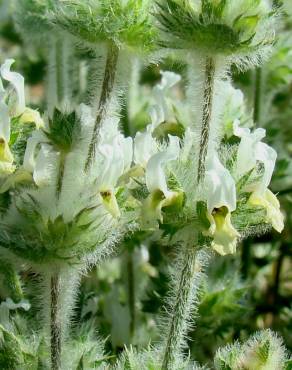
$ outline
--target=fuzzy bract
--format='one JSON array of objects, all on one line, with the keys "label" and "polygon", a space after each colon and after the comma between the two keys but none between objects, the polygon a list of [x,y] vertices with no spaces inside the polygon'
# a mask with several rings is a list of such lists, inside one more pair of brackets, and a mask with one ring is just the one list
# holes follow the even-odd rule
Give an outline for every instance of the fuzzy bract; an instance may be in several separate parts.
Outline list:
[{"label": "fuzzy bract", "polygon": [[16,3],[14,15],[16,26],[19,32],[25,40],[30,44],[33,39],[34,43],[37,42],[43,48],[43,41],[47,42],[48,38],[48,34],[52,34],[53,30],[53,26],[48,16],[49,11],[53,10],[56,4],[56,0],[16,0],[15,3]]},{"label": "fuzzy bract", "polygon": [[103,0],[97,1],[93,0],[79,1],[66,0],[59,4],[55,11],[53,16],[56,23],[71,33],[79,39],[92,45],[103,43],[113,43],[121,49],[134,50],[141,53],[152,51],[155,47],[155,30],[151,23],[150,16],[151,2],[147,0]]},{"label": "fuzzy bract", "polygon": [[251,1],[249,0],[214,1],[210,0],[193,1],[187,0],[162,0],[158,2],[158,11],[157,16],[162,32],[162,44],[170,48],[195,50],[207,55],[223,55],[227,56],[252,57],[264,56],[274,41],[274,11],[268,1],[262,0]]}]

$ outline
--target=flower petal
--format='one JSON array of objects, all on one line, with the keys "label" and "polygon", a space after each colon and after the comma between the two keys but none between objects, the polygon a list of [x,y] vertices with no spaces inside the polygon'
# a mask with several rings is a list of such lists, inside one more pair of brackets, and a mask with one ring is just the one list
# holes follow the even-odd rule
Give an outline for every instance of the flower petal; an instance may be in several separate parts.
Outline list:
[{"label": "flower petal", "polygon": [[154,138],[152,136],[152,130],[150,125],[148,125],[146,131],[142,133],[141,132],[137,132],[137,133],[134,140],[134,162],[144,168],[146,167],[147,163],[152,156],[158,151],[158,147],[156,142]]},{"label": "flower petal", "polygon": [[234,134],[241,138],[241,142],[240,142],[237,155],[236,172],[238,176],[242,176],[255,167],[258,161],[264,164],[264,173],[261,182],[257,186],[258,191],[264,192],[270,184],[276,161],[277,155],[276,151],[271,147],[260,141],[265,137],[266,131],[260,128],[251,133],[250,129],[246,128],[242,128],[238,126],[238,122],[236,122],[234,126]]},{"label": "flower petal", "polygon": [[100,194],[101,196],[102,202],[107,211],[115,218],[121,217],[120,216],[121,214],[119,208],[116,197],[113,191],[113,189],[112,189],[105,192],[101,192]]},{"label": "flower petal", "polygon": [[129,170],[131,166],[133,159],[133,139],[130,137],[125,138],[123,135],[120,135],[120,143],[122,150],[124,162],[124,167],[123,172],[125,172]]},{"label": "flower petal", "polygon": [[234,211],[236,208],[236,187],[235,182],[229,171],[223,166],[218,157],[217,153],[214,152],[209,155],[206,162],[206,171],[205,178],[204,189],[206,189],[207,199],[207,205],[208,211],[210,215],[215,208],[227,207],[230,212]]},{"label": "flower petal", "polygon": [[177,84],[181,79],[181,76],[173,72],[169,71],[161,71],[161,74],[162,78],[160,84],[157,85],[157,87],[161,90],[166,90],[171,88]]},{"label": "flower petal", "polygon": [[163,107],[156,104],[149,109],[149,114],[151,118],[151,123],[152,131],[154,131],[159,125],[165,121],[165,113]]},{"label": "flower petal", "polygon": [[270,184],[273,173],[274,170],[277,157],[277,153],[273,148],[266,144],[260,142],[257,146],[255,154],[256,159],[264,164],[264,172],[259,189],[259,191],[265,191],[269,185]]},{"label": "flower petal", "polygon": [[3,102],[5,101],[0,101],[0,137],[1,137],[7,142],[9,142],[10,138],[10,123],[9,110],[8,106]]},{"label": "flower petal", "polygon": [[214,238],[211,244],[212,248],[221,255],[234,254],[236,251],[237,242],[240,235],[237,231],[233,226],[231,222],[231,214],[225,206],[213,212],[212,215],[208,215],[208,218],[211,224],[210,228],[206,234]]},{"label": "flower petal", "polygon": [[241,140],[239,145],[237,154],[236,171],[237,176],[242,176],[248,172],[256,166],[257,159],[255,154],[257,151],[257,147],[260,142],[265,136],[266,133],[264,129],[256,129],[252,134],[249,128],[245,128],[239,127],[239,122],[235,120],[234,127],[234,134],[242,139]]},{"label": "flower petal", "polygon": [[106,145],[100,145],[98,149],[100,153],[103,157],[103,163],[102,172],[99,183],[99,189],[102,191],[106,191],[113,187],[115,187],[119,178],[124,172],[124,163],[122,155],[123,155],[120,145],[118,143],[118,138],[116,138],[113,145],[104,144]]},{"label": "flower petal", "polygon": [[44,123],[43,119],[41,117],[39,112],[30,108],[25,108],[25,109],[20,118],[20,120],[19,122],[23,124],[30,123],[34,123],[37,129],[43,128],[45,126]]},{"label": "flower petal", "polygon": [[171,88],[181,80],[181,76],[173,72],[166,71],[162,71],[161,74],[162,78],[160,83],[154,87],[153,93],[158,104],[154,106],[156,116],[153,115],[154,112],[152,112],[152,123],[157,127],[161,123],[170,119],[170,113],[169,104],[166,97],[167,90],[171,89]]},{"label": "flower petal", "polygon": [[271,224],[275,230],[281,233],[284,228],[284,217],[280,209],[280,204],[276,196],[267,188],[264,193],[256,192],[252,193],[248,201],[249,205],[260,206],[266,209],[266,222]]},{"label": "flower petal", "polygon": [[166,198],[169,193],[165,174],[164,169],[165,164],[178,158],[179,152],[180,151],[179,138],[173,136],[169,136],[169,144],[166,150],[162,152],[156,154],[151,157],[147,164],[146,171],[146,184],[148,189],[151,193],[158,190],[162,191]]},{"label": "flower petal", "polygon": [[14,158],[10,150],[8,143],[2,138],[0,138],[0,175],[10,174],[10,173],[14,172],[15,168],[14,164],[13,166]]},{"label": "flower petal", "polygon": [[0,68],[0,73],[1,77],[11,83],[15,90],[17,95],[17,105],[15,109],[15,115],[19,115],[22,114],[25,109],[25,101],[24,82],[24,78],[19,73],[10,71],[11,66],[14,62],[14,60],[12,59],[7,59],[4,63]]},{"label": "flower petal", "polygon": [[34,131],[31,137],[27,140],[27,144],[24,156],[23,164],[23,168],[27,171],[33,173],[36,163],[36,154],[37,156],[36,150],[38,146],[42,141],[43,140],[43,136],[40,131]]},{"label": "flower petal", "polygon": [[46,144],[42,144],[41,148],[37,156],[35,161],[35,165],[33,175],[34,180],[37,186],[45,186],[49,184],[52,177],[52,172],[54,172],[56,162],[57,164],[58,162],[58,155],[52,150],[50,146]]}]

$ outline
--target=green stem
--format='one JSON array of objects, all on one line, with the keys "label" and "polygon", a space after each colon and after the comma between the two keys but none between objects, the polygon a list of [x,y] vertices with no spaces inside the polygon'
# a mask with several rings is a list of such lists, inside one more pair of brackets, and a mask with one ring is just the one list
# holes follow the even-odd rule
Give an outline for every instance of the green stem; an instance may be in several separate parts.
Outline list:
[{"label": "green stem", "polygon": [[193,247],[187,246],[184,255],[183,265],[180,276],[179,285],[177,291],[169,329],[167,336],[167,340],[162,365],[162,370],[171,370],[175,369],[175,361],[178,356],[184,341],[184,337],[188,327],[187,323],[192,312],[196,286],[196,275],[200,272],[201,266],[197,263],[197,250]]},{"label": "green stem", "polygon": [[212,113],[214,93],[215,71],[215,62],[213,58],[207,56],[205,64],[205,79],[204,83],[203,104],[202,122],[200,140],[199,156],[198,167],[198,176],[197,183],[201,182],[204,178],[205,170],[205,163],[207,155],[208,150],[209,140],[211,126]]},{"label": "green stem", "polygon": [[64,89],[63,82],[64,84],[63,77],[63,44],[60,38],[57,38],[56,41],[56,88],[57,102],[62,102],[64,97]]},{"label": "green stem", "polygon": [[66,158],[66,154],[61,151],[60,155],[59,164],[59,171],[57,180],[56,191],[56,196],[58,200],[60,199],[61,191],[62,191],[64,175],[65,171]]},{"label": "green stem", "polygon": [[94,127],[85,165],[85,171],[87,172],[91,165],[95,155],[96,147],[98,138],[98,134],[102,123],[107,113],[110,102],[114,89],[118,61],[119,51],[115,44],[111,44],[108,48],[108,53],[106,63],[104,76],[101,94],[99,101],[98,109]]},{"label": "green stem", "polygon": [[50,291],[51,299],[50,316],[51,322],[50,320],[51,346],[51,366],[52,370],[59,370],[61,367],[61,339],[62,335],[61,324],[61,319],[59,313],[59,308],[60,286],[60,277],[58,273],[53,273],[50,279]]}]

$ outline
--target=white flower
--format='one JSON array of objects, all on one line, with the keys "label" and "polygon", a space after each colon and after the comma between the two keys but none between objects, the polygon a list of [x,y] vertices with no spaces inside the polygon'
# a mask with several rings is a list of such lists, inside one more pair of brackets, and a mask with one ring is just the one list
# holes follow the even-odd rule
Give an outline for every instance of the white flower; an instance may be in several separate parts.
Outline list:
[{"label": "white flower", "polygon": [[21,116],[19,121],[21,124],[30,123],[34,123],[37,129],[43,128],[44,126],[44,122],[39,112],[30,108],[25,108],[25,109]]},{"label": "white flower", "polygon": [[284,217],[280,209],[280,204],[276,196],[267,188],[264,192],[260,192],[256,191],[252,193],[248,201],[249,205],[260,206],[266,209],[266,222],[272,225],[272,226],[277,232],[281,233],[284,228]]},{"label": "white flower", "polygon": [[224,109],[222,118],[222,122],[224,122],[224,128],[225,134],[230,138],[233,134],[233,127],[235,121],[244,117],[245,113],[244,95],[240,89],[235,89],[232,85],[230,81],[225,81],[227,82],[222,82],[222,89],[224,89],[224,94],[226,98],[225,108]]},{"label": "white flower", "polygon": [[260,141],[265,137],[266,133],[264,129],[260,128],[256,129],[253,133],[249,128],[243,128],[239,127],[239,122],[235,120],[234,127],[234,135],[241,138],[237,153],[236,168],[236,175],[239,177],[243,176],[255,167],[258,161],[262,162],[264,165],[264,182],[263,186],[266,187],[269,185],[275,165],[277,155],[275,150],[266,144]]},{"label": "white flower", "polygon": [[[9,147],[11,117],[15,114],[22,113],[22,109],[25,107],[24,96],[24,81],[22,76],[15,72],[10,72],[10,67],[14,61],[9,58],[0,68],[0,174],[10,174],[15,171],[15,166],[13,165],[14,159]],[[14,95],[8,90],[10,88],[4,89],[2,79],[8,81],[16,92],[16,102],[13,101]]]},{"label": "white flower", "polygon": [[[20,123],[27,123],[34,122],[37,128],[44,126],[43,125],[43,121],[39,113],[35,110],[26,107],[25,102],[25,97],[24,80],[23,76],[16,72],[10,71],[11,67],[14,62],[14,59],[8,59],[1,65],[0,70],[0,114],[1,120],[0,127],[0,131],[5,131],[5,138],[8,142],[10,135],[10,117],[20,117]],[[9,83],[8,87],[5,90],[1,78]]]},{"label": "white flower", "polygon": [[143,168],[145,169],[148,162],[151,157],[158,152],[158,145],[156,141],[152,136],[152,128],[149,124],[144,132],[137,132],[137,133],[134,140],[134,160],[135,164],[139,165]]},{"label": "white flower", "polygon": [[7,59],[4,63],[0,68],[0,74],[2,78],[10,83],[13,88],[16,95],[10,95],[8,100],[17,100],[12,102],[13,104],[9,101],[10,110],[12,110],[11,115],[14,116],[19,116],[24,112],[25,108],[25,101],[24,82],[24,78],[19,73],[10,71],[11,66],[15,61],[12,59]]},{"label": "white flower", "polygon": [[27,141],[26,151],[25,151],[23,163],[23,169],[33,175],[33,179],[36,185],[40,187],[43,186],[48,185],[51,180],[52,176],[52,172],[55,168],[55,164],[58,163],[58,154],[55,152],[50,144],[48,139],[42,130],[35,130],[32,135]]},{"label": "white flower", "polygon": [[[43,122],[38,112],[25,107],[25,102],[24,79],[19,73],[10,71],[12,64],[14,63],[14,59],[8,59],[0,66],[0,174],[11,174],[17,168],[13,165],[14,159],[9,147],[11,124],[11,118],[16,117],[20,117],[19,122],[21,123],[34,122],[38,128],[39,127],[43,126]],[[5,90],[2,79],[9,83]]]},{"label": "white flower", "polygon": [[206,163],[206,171],[204,183],[204,190],[206,191],[207,203],[207,217],[210,222],[210,228],[205,234],[213,238],[212,244],[212,248],[222,255],[233,253],[236,251],[237,240],[240,235],[233,226],[231,222],[231,214],[236,208],[236,189],[235,182],[230,173],[221,163],[216,152],[214,152],[209,154]]},{"label": "white flower", "polygon": [[166,178],[164,171],[165,164],[178,158],[179,152],[180,151],[179,138],[173,136],[169,136],[169,143],[165,151],[157,153],[151,157],[147,164],[146,171],[146,184],[149,191],[152,192],[159,190],[163,192],[166,198],[169,193],[167,185]]},{"label": "white flower", "polygon": [[167,93],[173,86],[179,82],[181,78],[179,75],[172,72],[162,71],[161,74],[162,78],[160,83],[155,86],[153,91],[156,103],[158,103],[150,108],[149,112],[151,119],[151,124],[149,124],[144,132],[137,132],[134,141],[134,164],[141,166],[144,170],[148,162],[151,157],[155,154],[159,152],[159,146],[157,142],[153,136],[153,133],[159,124],[164,122],[169,119],[171,115],[170,111],[169,102],[167,97]]},{"label": "white flower", "polygon": [[9,109],[4,99],[5,99],[5,91],[0,78],[0,137],[1,137],[7,142],[9,142],[10,138],[10,122]]},{"label": "white flower", "polygon": [[263,164],[263,174],[260,181],[252,185],[249,190],[252,192],[251,196],[248,202],[252,205],[262,206],[266,211],[266,222],[269,223],[279,232],[283,231],[284,225],[283,216],[281,212],[279,203],[275,195],[268,189],[272,176],[276,162],[277,154],[275,150],[261,141],[265,136],[266,133],[264,129],[256,129],[253,133],[247,128],[242,128],[238,126],[238,122],[236,122],[234,126],[234,134],[241,138],[237,154],[236,171],[237,176],[240,177],[244,175],[256,167],[257,163],[259,162]]},{"label": "white flower", "polygon": [[169,190],[167,184],[167,176],[165,172],[165,168],[169,162],[176,160],[178,158],[180,150],[179,138],[173,136],[169,136],[169,143],[166,149],[153,155],[149,160],[146,167],[146,185],[150,193],[144,204],[142,219],[147,226],[154,226],[158,220],[162,221],[162,214],[161,212],[163,207],[173,204],[181,195],[179,192]]},{"label": "white flower", "polygon": [[181,80],[181,76],[172,72],[166,71],[162,71],[161,74],[162,77],[161,82],[154,87],[153,92],[156,103],[150,110],[150,114],[152,122],[153,130],[160,124],[171,119],[172,116],[170,104],[167,95],[168,91],[174,86]]},{"label": "white flower", "polygon": [[119,178],[127,171],[129,170],[132,162],[133,152],[133,145],[131,137],[126,138],[121,134],[119,133],[113,138],[111,143],[103,143],[98,146],[98,151],[102,157],[102,164],[98,170],[102,172],[98,175],[98,191],[104,206],[113,217],[120,217],[120,212],[115,193],[118,183]]},{"label": "white flower", "polygon": [[13,173],[15,169],[15,167],[13,164],[14,160],[13,156],[11,152],[8,144],[4,138],[0,137],[0,174],[5,174],[5,175]]}]

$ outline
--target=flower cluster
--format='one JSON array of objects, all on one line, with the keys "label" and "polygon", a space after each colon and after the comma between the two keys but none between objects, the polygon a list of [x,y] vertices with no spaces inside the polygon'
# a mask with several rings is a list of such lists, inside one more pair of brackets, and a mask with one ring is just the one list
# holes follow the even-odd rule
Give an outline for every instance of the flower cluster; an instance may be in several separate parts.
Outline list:
[{"label": "flower cluster", "polygon": [[[25,107],[23,78],[20,74],[9,71],[12,61],[8,60],[1,67],[1,76],[11,83],[5,90],[1,83],[1,138],[3,145],[1,152],[1,196],[9,195],[10,199],[9,205],[2,216],[1,225],[2,231],[1,244],[21,257],[35,264],[47,264],[53,261],[76,263],[81,262],[90,255],[101,253],[111,246],[122,234],[128,230],[133,219],[133,205],[126,205],[125,186],[118,181],[130,168],[133,156],[132,139],[123,137],[118,128],[118,119],[112,118],[107,119],[100,131],[100,138],[91,169],[85,174],[84,165],[95,121],[90,108],[82,104],[76,111],[65,113],[55,109],[54,114],[42,120],[38,112]],[[11,121],[14,126],[34,124],[26,134],[24,148],[17,154],[21,157],[18,164],[14,165],[14,158],[9,146],[10,141]],[[13,187],[18,191],[11,191]],[[14,143],[13,148],[18,146]]]},{"label": "flower cluster", "polygon": [[[277,198],[268,188],[275,165],[277,155],[274,149],[261,141],[265,136],[265,130],[261,129],[252,130],[241,126],[240,121],[236,118],[243,114],[238,108],[238,100],[243,104],[242,95],[238,90],[238,99],[231,100],[224,116],[227,122],[232,122],[231,133],[236,143],[230,147],[221,147],[209,151],[206,161],[206,170],[204,180],[200,186],[196,188],[196,155],[193,140],[196,135],[190,127],[185,128],[183,139],[169,134],[162,142],[154,136],[157,125],[167,125],[167,117],[172,114],[170,101],[167,95],[167,90],[171,89],[180,79],[178,75],[168,72],[162,72],[162,81],[154,88],[154,92],[157,96],[157,104],[150,110],[152,122],[143,133],[138,132],[134,141],[135,147],[134,162],[144,171],[133,171],[132,175],[139,183],[144,172],[144,183],[148,193],[144,197],[142,201],[142,219],[144,226],[152,228],[159,223],[179,224],[181,229],[187,225],[192,225],[194,237],[200,232],[209,239],[213,249],[223,255],[235,252],[239,240],[247,235],[249,227],[254,226],[260,228],[263,223],[271,226],[280,233],[283,228],[283,218]],[[244,225],[237,220],[243,219],[242,215],[246,216]],[[248,217],[249,213],[253,213],[254,217]],[[234,93],[233,87],[228,88]]]}]

